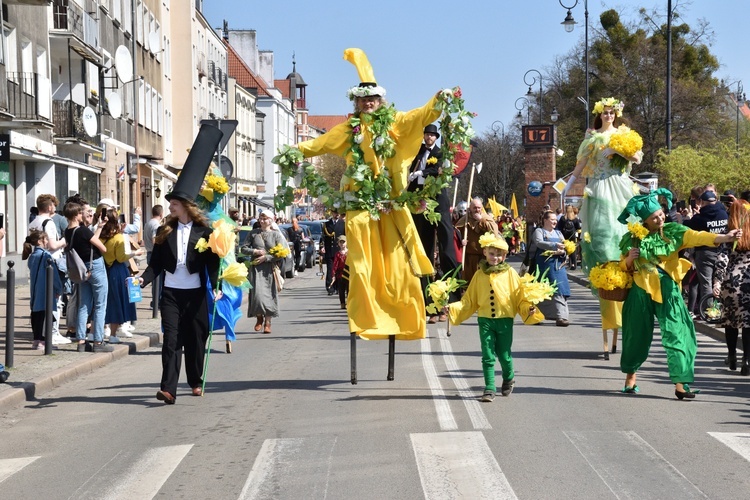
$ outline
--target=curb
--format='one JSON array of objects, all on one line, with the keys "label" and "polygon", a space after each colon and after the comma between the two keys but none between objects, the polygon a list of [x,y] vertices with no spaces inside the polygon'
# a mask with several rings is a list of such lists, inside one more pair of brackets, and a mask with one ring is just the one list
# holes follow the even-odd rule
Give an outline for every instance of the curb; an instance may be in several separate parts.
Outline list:
[{"label": "curb", "polygon": [[3,392],[0,396],[0,412],[4,412],[14,407],[37,399],[37,397],[79,377],[127,356],[157,345],[161,344],[163,337],[161,333],[153,332],[149,333],[137,334],[140,338],[133,338],[114,346],[114,351],[110,353],[104,353],[92,354],[84,358],[27,382],[21,382],[17,387]]},{"label": "curb", "polygon": [[[725,333],[722,329],[716,328],[707,323],[701,322],[703,321],[694,320],[694,325],[696,331],[722,343],[726,343]],[[575,275],[568,272],[568,279],[586,288],[590,287],[588,279],[582,276]],[[737,347],[741,349],[740,346]]]}]

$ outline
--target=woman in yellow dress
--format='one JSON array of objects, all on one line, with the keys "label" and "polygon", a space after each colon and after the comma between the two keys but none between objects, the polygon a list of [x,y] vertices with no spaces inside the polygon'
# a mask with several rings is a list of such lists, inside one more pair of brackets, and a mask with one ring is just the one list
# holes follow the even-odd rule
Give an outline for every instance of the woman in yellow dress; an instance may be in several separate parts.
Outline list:
[{"label": "woman in yellow dress", "polygon": [[[345,175],[340,182],[346,213],[346,231],[348,248],[347,265],[349,269],[349,296],[347,305],[350,331],[365,339],[385,339],[392,335],[399,340],[424,339],[426,331],[425,305],[419,277],[433,274],[433,267],[425,253],[408,208],[388,202],[396,199],[406,188],[409,167],[422,142],[424,126],[433,122],[440,116],[436,95],[423,106],[408,112],[399,112],[386,105],[385,90],[377,84],[365,53],[358,49],[347,49],[344,57],[356,66],[362,82],[347,93],[355,105],[354,116],[360,122],[353,126],[351,118],[318,138],[300,143],[296,146],[307,158],[329,153],[346,158],[349,165],[362,161],[371,169],[373,180],[384,175],[390,177],[390,191],[381,210],[374,214],[371,210],[359,209],[362,194],[354,189],[356,180]],[[388,147],[392,145],[391,156],[376,154],[378,146]],[[353,144],[358,144],[361,152],[353,151]]]}]

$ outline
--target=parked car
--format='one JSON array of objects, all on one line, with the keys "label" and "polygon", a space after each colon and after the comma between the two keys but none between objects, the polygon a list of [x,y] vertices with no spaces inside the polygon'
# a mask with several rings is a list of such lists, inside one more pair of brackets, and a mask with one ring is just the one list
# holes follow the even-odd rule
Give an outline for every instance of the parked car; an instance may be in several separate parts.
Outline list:
[{"label": "parked car", "polygon": [[[310,227],[300,223],[300,227],[303,232],[300,261],[300,265],[297,270],[301,272],[305,270],[305,268],[312,268],[317,261],[317,245],[312,237],[312,233]],[[282,224],[278,226],[290,235],[292,224]]]},{"label": "parked car", "polygon": [[[236,259],[239,262],[243,262],[247,260],[251,260],[250,256],[241,254],[239,250],[244,241],[252,230],[252,226],[241,226],[237,236]],[[285,278],[293,278],[294,274],[294,267],[293,252],[290,248],[290,252],[281,264],[281,269],[282,273]],[[288,238],[286,232],[282,230],[280,233],[283,237],[288,249],[289,247]]]},{"label": "parked car", "polygon": [[314,242],[314,246],[316,251],[315,256],[315,260],[310,264],[313,265],[317,264],[317,260],[320,256],[318,251],[320,247],[323,230],[323,221],[319,221],[299,221],[299,225],[308,227],[310,230],[311,238]]}]

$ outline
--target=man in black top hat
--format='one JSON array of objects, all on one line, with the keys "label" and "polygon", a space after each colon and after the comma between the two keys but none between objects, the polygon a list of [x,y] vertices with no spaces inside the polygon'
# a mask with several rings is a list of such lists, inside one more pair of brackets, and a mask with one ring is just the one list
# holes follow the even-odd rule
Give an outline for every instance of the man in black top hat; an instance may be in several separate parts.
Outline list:
[{"label": "man in black top hat", "polygon": [[[438,205],[435,211],[440,214],[440,219],[435,226],[422,214],[412,214],[419,235],[426,254],[430,259],[434,260],[435,250],[435,240],[437,235],[439,267],[443,274],[451,273],[458,266],[453,241],[453,227],[450,214],[450,200],[447,187],[440,191],[436,198]],[[427,176],[437,177],[441,173],[442,165],[442,153],[436,143],[440,136],[437,127],[433,124],[429,124],[424,129],[424,141],[413,161],[410,169],[408,191],[417,192],[421,190]],[[438,320],[445,321],[445,315],[431,316],[428,321],[435,324]],[[451,297],[451,301],[460,300],[459,296],[454,292]],[[423,278],[423,290],[428,283]],[[426,297],[428,304],[430,299]]]}]

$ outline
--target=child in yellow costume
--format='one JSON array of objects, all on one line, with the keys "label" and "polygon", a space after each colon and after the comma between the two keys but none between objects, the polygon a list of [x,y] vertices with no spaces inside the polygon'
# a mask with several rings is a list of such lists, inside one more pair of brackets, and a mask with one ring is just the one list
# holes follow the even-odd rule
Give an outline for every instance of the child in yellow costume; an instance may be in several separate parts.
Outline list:
[{"label": "child in yellow costume", "polygon": [[502,370],[503,382],[501,388],[502,396],[510,396],[515,383],[511,348],[513,337],[513,322],[516,314],[520,314],[526,324],[535,324],[544,320],[544,315],[525,299],[521,279],[515,270],[505,262],[509,246],[503,238],[489,232],[479,238],[485,259],[479,261],[479,267],[472,279],[461,301],[449,304],[449,320],[454,324],[459,324],[468,319],[478,310],[478,321],[482,353],[482,361],[485,384],[485,389],[481,401],[490,402],[494,400],[496,390],[494,360],[498,357]]},{"label": "child in yellow costume", "polygon": [[[346,208],[347,263],[350,272],[349,283],[348,312],[350,331],[365,339],[384,339],[394,334],[397,340],[424,339],[426,330],[425,305],[419,277],[434,274],[433,267],[425,253],[408,209],[403,208],[380,212],[379,219],[372,218],[370,211]],[[348,165],[352,163],[352,141],[356,140],[363,153],[363,160],[371,169],[374,177],[381,175],[386,169],[392,183],[390,199],[395,199],[406,187],[408,170],[414,155],[421,145],[424,127],[437,119],[441,113],[436,107],[437,95],[420,108],[405,112],[396,112],[386,134],[394,141],[395,154],[389,158],[378,156],[372,146],[378,139],[379,129],[383,124],[377,111],[385,105],[385,90],[376,83],[371,66],[364,52],[358,49],[346,49],[344,57],[356,66],[362,83],[350,89],[348,95],[355,104],[355,117],[360,118],[360,124],[354,127],[348,121],[334,127],[327,133],[315,139],[299,143],[296,147],[308,158],[328,153],[347,158]],[[341,182],[342,191],[351,193],[351,201],[355,206],[357,196],[352,180],[344,176]]]}]

